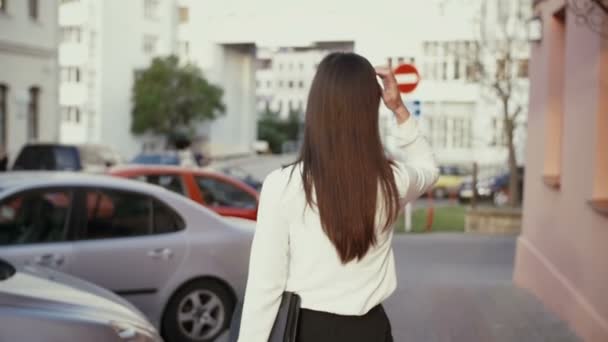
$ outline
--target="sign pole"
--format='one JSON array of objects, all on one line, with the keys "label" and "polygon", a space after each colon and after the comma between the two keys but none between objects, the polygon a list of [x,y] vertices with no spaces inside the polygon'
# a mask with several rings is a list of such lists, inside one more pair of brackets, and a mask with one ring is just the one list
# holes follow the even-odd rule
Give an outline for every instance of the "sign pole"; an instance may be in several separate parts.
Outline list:
[{"label": "sign pole", "polygon": [[404,217],[405,221],[405,228],[406,232],[411,232],[412,230],[412,209],[411,202],[408,202],[405,207]]}]

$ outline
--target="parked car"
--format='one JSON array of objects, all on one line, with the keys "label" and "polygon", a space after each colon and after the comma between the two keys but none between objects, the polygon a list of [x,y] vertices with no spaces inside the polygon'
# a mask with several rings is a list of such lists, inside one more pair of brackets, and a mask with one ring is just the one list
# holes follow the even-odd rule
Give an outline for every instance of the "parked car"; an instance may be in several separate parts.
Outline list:
[{"label": "parked car", "polygon": [[198,165],[194,155],[191,151],[187,150],[182,150],[180,151],[171,151],[155,153],[143,153],[138,155],[131,160],[130,164],[145,165],[159,165],[182,166],[194,166]]},{"label": "parked car", "polygon": [[47,268],[29,266],[17,268],[4,260],[0,260],[0,341],[26,341],[30,342],[63,341],[117,342],[124,341],[161,342],[162,340],[153,325],[149,323],[142,313],[125,300],[106,290],[87,282]]},{"label": "parked car", "polygon": [[123,161],[119,154],[107,146],[88,144],[81,145],[49,144],[36,143],[34,144],[28,144],[23,147],[18,155],[12,168],[14,170],[45,170],[68,171],[104,172],[111,167],[119,164]]},{"label": "parked car", "polygon": [[91,282],[119,294],[139,308],[161,332],[166,341],[212,341],[228,327],[236,300],[242,296],[246,280],[250,246],[254,229],[231,223],[209,210],[164,188],[104,175],[60,172],[17,172],[0,175],[0,257],[18,266],[22,266],[34,263],[56,269]]},{"label": "parked car", "polygon": [[[503,172],[496,176],[479,180],[477,186],[477,192],[480,200],[485,200],[492,201],[495,205],[500,206],[505,205],[509,200],[509,192],[510,172]],[[458,196],[460,202],[466,202],[470,201],[473,195],[472,187],[472,179],[469,179],[464,182],[461,185]],[[520,200],[523,199],[523,192],[524,168],[520,167],[518,169],[520,180],[518,187],[519,187],[519,192]]]},{"label": "parked car", "polygon": [[230,216],[256,220],[259,196],[257,191],[243,182],[214,171],[195,168],[160,166],[141,166],[127,166],[111,169],[108,174],[116,176],[133,179],[161,186],[176,193],[185,196],[223,216]]},{"label": "parked car", "polygon": [[438,199],[442,199],[446,198],[450,196],[455,196],[458,194],[460,186],[464,179],[467,174],[466,170],[464,168],[456,166],[440,166],[439,169],[440,173],[437,181],[433,187],[432,192],[433,197]]},{"label": "parked car", "polygon": [[[477,191],[478,199],[484,201],[488,200],[492,198],[493,184],[492,186],[493,178],[487,178],[478,180],[477,185]],[[459,202],[464,203],[471,201],[473,194],[473,183],[472,178],[468,178],[462,182],[458,192],[458,196]]]},{"label": "parked car", "polygon": [[261,191],[262,182],[249,173],[243,169],[239,167],[235,166],[228,167],[221,168],[221,172],[231,177],[238,179],[253,188],[257,191]]}]

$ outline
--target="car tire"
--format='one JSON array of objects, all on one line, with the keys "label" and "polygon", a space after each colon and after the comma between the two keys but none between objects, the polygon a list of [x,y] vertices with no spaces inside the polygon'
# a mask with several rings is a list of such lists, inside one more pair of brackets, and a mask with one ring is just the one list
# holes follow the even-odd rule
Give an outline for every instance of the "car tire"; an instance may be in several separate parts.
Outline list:
[{"label": "car tire", "polygon": [[162,321],[162,334],[165,341],[170,342],[211,342],[226,331],[230,324],[235,306],[234,297],[229,289],[218,281],[204,279],[191,282],[179,289],[171,298],[166,308]]}]

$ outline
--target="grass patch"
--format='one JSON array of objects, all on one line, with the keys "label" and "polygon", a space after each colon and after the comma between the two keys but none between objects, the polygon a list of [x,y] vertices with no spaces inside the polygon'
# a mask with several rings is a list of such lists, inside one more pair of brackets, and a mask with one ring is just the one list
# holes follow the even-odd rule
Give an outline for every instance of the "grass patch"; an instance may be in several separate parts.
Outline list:
[{"label": "grass patch", "polygon": [[[464,228],[465,206],[447,206],[443,207],[435,208],[434,213],[433,224],[430,232],[464,232]],[[423,209],[418,209],[413,211],[412,220],[412,233],[426,233],[427,215],[427,208]],[[399,217],[394,229],[398,233],[405,233],[405,229],[404,214],[402,213]]]}]

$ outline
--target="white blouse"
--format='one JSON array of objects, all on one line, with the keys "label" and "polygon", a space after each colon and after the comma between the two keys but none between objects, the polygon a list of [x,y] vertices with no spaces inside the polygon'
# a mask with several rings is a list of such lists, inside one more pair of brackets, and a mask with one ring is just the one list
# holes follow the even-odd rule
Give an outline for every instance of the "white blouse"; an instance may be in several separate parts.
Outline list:
[{"label": "white blouse", "polygon": [[[343,264],[335,248],[323,230],[318,213],[307,205],[298,165],[291,178],[292,167],[273,171],[265,180],[261,192],[257,223],[251,253],[248,279],[238,342],[267,342],[284,291],[296,292],[300,297],[302,308],[344,315],[363,315],[390,296],[396,287],[396,275],[392,245],[392,229],[385,232],[379,229],[377,242],[362,259]],[[438,176],[438,172],[431,149],[426,139],[419,132],[416,120],[412,117],[399,125],[395,124],[390,134],[397,148],[394,152],[395,162],[394,174],[402,205],[417,198],[434,184]],[[382,212],[380,204],[378,212]]]}]

